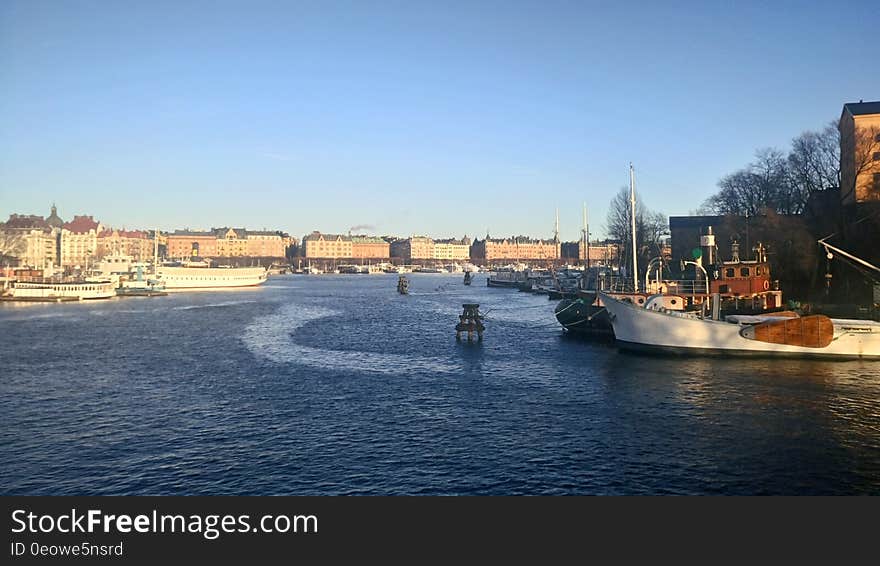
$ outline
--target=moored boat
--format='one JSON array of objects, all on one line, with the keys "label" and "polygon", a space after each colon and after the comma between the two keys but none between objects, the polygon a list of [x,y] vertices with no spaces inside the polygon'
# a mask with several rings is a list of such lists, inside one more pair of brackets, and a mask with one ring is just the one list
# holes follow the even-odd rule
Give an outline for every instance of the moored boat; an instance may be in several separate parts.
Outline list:
[{"label": "moored boat", "polygon": [[75,280],[73,281],[17,281],[13,283],[9,295],[4,299],[22,301],[57,302],[79,300],[86,300],[107,299],[116,296],[113,282],[109,280],[93,281]]},{"label": "moored boat", "polygon": [[690,355],[722,355],[727,356],[750,355],[780,357],[817,357],[833,359],[880,359],[880,323],[873,321],[829,318],[821,315],[794,318],[790,316],[768,315],[745,317],[727,317],[725,321],[701,317],[697,313],[674,311],[657,306],[654,297],[649,298],[644,307],[618,300],[604,293],[600,293],[618,344],[625,349],[645,350]]},{"label": "moored boat", "polygon": [[210,267],[204,262],[187,262],[160,266],[157,271],[156,276],[158,283],[163,285],[166,291],[221,289],[241,287],[258,286],[265,282],[267,278],[267,270],[262,267]]}]

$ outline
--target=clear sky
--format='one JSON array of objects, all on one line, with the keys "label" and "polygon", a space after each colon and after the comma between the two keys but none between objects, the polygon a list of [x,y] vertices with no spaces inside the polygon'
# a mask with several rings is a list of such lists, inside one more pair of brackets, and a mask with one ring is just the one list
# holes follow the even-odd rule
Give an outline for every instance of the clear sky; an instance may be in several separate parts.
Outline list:
[{"label": "clear sky", "polygon": [[287,230],[297,237],[312,230],[338,232],[369,224],[377,234],[425,233],[436,236],[529,234],[549,238],[558,206],[564,239],[578,238],[582,201],[588,203],[592,231],[600,236],[611,196],[628,182],[628,162],[636,166],[636,189],[649,207],[671,215],[688,214],[716,190],[717,179],[749,162],[758,147],[787,147],[791,138],[839,117],[843,102],[880,99],[880,70],[877,66],[880,2],[630,2],[330,1],[149,2],[6,0],[0,4],[0,213],[46,213],[54,200],[63,219],[86,213],[116,227],[205,228],[227,225]]}]

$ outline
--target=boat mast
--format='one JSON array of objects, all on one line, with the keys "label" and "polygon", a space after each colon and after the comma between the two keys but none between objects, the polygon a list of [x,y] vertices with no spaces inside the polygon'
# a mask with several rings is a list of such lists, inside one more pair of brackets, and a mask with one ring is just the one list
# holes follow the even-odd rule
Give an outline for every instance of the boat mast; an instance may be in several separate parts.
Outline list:
[{"label": "boat mast", "polygon": [[636,241],[636,212],[635,207],[636,205],[634,189],[634,171],[632,163],[630,163],[630,190],[631,220],[632,242],[633,282],[634,280],[634,292],[638,293],[639,289],[638,282],[638,277]]},{"label": "boat mast", "polygon": [[153,274],[155,278],[157,276],[158,264],[158,235],[159,231],[156,227],[154,234],[154,253]]},{"label": "boat mast", "polygon": [[588,217],[586,203],[584,201],[583,206],[583,236],[585,252],[585,265],[588,270],[590,266],[589,239]]}]

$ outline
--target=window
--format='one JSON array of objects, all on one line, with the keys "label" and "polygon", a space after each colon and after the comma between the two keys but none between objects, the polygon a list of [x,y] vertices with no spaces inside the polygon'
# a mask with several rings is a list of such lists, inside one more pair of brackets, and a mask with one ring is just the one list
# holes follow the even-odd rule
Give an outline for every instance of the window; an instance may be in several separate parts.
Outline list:
[{"label": "window", "polygon": [[728,278],[733,278],[735,275],[735,270],[732,268],[729,268],[725,269],[725,277]]},{"label": "window", "polygon": [[873,160],[876,161],[880,161],[880,152],[875,152],[873,155]]},{"label": "window", "polygon": [[742,267],[740,271],[740,275],[743,277],[749,277],[750,275],[750,269],[747,267]]}]

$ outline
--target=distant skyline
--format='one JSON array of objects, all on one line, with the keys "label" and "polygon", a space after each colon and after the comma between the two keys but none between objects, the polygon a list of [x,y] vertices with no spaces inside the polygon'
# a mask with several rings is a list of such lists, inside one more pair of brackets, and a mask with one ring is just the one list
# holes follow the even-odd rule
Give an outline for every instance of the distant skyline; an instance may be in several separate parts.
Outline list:
[{"label": "distant skyline", "polygon": [[376,234],[451,236],[551,236],[558,206],[562,240],[579,239],[582,203],[587,201],[593,237],[603,237],[608,203],[628,183],[628,163],[635,164],[637,192],[648,207],[668,215],[686,215],[716,191],[719,178],[749,163],[759,147],[789,148],[790,139],[838,118],[845,102],[880,99],[880,74],[876,69],[878,6],[875,2],[648,3],[616,6],[589,2],[152,2],[141,3],[5,1],[0,9],[0,221],[11,213],[46,214],[54,201],[65,221],[84,213],[115,227],[172,229],[235,226],[284,230],[297,237],[315,230],[338,233],[365,224]]}]

